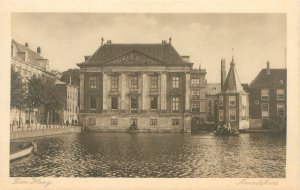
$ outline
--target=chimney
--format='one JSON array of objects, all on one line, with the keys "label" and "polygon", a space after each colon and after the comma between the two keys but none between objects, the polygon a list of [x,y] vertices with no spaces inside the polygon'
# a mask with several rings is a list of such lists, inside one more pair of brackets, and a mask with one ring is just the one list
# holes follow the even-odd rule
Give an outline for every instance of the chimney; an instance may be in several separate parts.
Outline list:
[{"label": "chimney", "polygon": [[90,57],[91,56],[89,56],[84,56],[86,62]]},{"label": "chimney", "polygon": [[41,54],[41,48],[39,47],[37,47],[37,53],[40,54]]},{"label": "chimney", "polygon": [[222,58],[221,63],[221,92],[223,90],[223,86],[226,78],[226,63],[225,58]]},{"label": "chimney", "polygon": [[103,45],[104,39],[102,36],[101,41],[101,47]]},{"label": "chimney", "polygon": [[169,37],[169,44],[171,44],[172,39],[173,38]]},{"label": "chimney", "polygon": [[167,43],[166,40],[162,40],[162,43],[165,44]]},{"label": "chimney", "polygon": [[25,44],[25,47],[29,48],[29,45],[27,41]]},{"label": "chimney", "polygon": [[270,64],[268,60],[267,62],[267,67],[266,74],[270,74]]},{"label": "chimney", "polygon": [[107,44],[111,44],[112,43],[111,40],[107,40]]}]

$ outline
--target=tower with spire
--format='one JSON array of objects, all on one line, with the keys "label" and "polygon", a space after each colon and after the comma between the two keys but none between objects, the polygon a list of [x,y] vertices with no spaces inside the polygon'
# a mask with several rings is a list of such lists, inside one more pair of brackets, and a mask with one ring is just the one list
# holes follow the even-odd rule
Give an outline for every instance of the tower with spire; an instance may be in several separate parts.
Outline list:
[{"label": "tower with spire", "polygon": [[249,128],[249,101],[248,94],[244,91],[237,72],[235,66],[234,58],[232,55],[232,59],[230,63],[230,68],[227,75],[226,79],[224,79],[226,75],[225,65],[225,61],[224,57],[221,61],[221,91],[218,95],[218,117],[219,123],[226,124],[230,123],[231,129],[237,131]]}]

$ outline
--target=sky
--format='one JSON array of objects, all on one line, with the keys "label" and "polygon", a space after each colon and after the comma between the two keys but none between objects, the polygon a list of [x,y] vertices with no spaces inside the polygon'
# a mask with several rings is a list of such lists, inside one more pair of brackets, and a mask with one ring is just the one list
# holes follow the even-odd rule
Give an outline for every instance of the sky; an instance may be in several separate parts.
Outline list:
[{"label": "sky", "polygon": [[31,49],[35,50],[39,45],[42,49],[42,57],[49,59],[50,67],[60,71],[64,71],[70,68],[78,68],[76,64],[83,62],[85,55],[91,55],[98,49],[101,44],[101,38],[104,37],[104,42],[110,40],[114,43],[161,43],[162,40],[168,40],[171,36],[173,45],[180,55],[189,55],[191,60],[194,64],[194,68],[199,68],[199,66],[207,71],[206,78],[208,83],[213,83],[220,82],[220,62],[223,57],[226,61],[227,73],[233,55],[236,67],[241,83],[250,83],[256,76],[261,69],[265,67],[268,60],[271,68],[285,68],[286,30],[286,14],[260,14],[256,13],[250,14],[214,14],[204,13],[186,14],[180,13],[168,14],[143,14],[103,13],[12,13],[11,30],[12,38],[20,43],[24,44],[28,42]]}]

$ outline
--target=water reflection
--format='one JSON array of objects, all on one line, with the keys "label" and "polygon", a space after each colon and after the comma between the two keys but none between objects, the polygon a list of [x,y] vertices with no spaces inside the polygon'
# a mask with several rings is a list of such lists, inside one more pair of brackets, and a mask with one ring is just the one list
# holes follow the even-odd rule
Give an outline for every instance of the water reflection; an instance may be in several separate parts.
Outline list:
[{"label": "water reflection", "polygon": [[[285,177],[286,143],[285,137],[274,134],[241,134],[240,136],[224,137],[215,136],[209,133],[205,134],[188,135],[169,133],[96,133],[69,134],[53,137],[42,138],[36,139],[38,146],[38,154],[11,163],[10,170],[10,176],[62,176],[67,177],[71,176],[78,177]],[[17,146],[18,142],[12,142],[11,147]]]}]

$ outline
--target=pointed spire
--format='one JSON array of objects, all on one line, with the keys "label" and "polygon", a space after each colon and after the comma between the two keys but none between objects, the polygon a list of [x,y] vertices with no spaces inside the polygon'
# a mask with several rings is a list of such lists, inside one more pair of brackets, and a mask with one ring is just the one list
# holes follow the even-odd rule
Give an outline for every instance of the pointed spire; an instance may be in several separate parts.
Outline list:
[{"label": "pointed spire", "polygon": [[232,59],[230,65],[233,66],[235,65],[234,60],[234,49],[232,47]]},{"label": "pointed spire", "polygon": [[101,47],[103,45],[104,39],[102,36],[101,41]]}]

